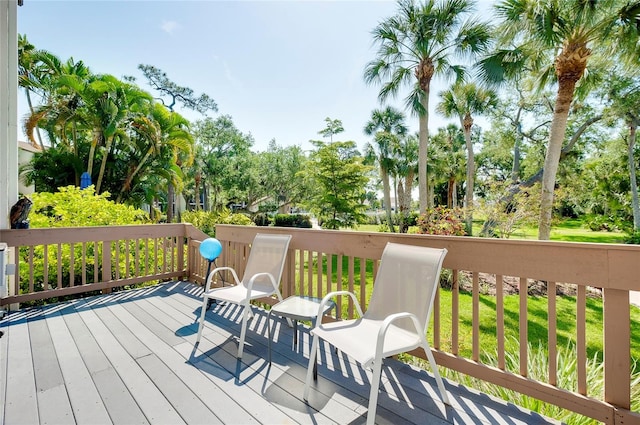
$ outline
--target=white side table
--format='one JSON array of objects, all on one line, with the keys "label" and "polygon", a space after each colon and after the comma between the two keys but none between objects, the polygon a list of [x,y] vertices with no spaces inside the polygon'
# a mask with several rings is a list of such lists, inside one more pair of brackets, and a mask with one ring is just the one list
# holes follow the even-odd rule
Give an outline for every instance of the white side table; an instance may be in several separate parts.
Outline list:
[{"label": "white side table", "polygon": [[[269,312],[268,319],[268,330],[269,340],[268,344],[269,358],[269,363],[271,363],[271,342],[272,338],[271,333],[271,313],[275,314],[281,317],[289,318],[294,321],[294,325],[293,348],[296,349],[298,340],[298,321],[312,321],[314,326],[322,299],[308,296],[291,296],[274,305]],[[329,299],[322,314],[326,314],[336,306],[334,301]],[[317,355],[314,367],[314,379],[317,379]]]}]

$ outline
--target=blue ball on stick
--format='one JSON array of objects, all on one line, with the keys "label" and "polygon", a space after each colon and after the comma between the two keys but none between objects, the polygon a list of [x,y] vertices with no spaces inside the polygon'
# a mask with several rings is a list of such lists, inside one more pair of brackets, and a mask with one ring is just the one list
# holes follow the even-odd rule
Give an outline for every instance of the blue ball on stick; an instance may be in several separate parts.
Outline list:
[{"label": "blue ball on stick", "polygon": [[201,242],[199,250],[201,255],[206,259],[210,261],[214,260],[221,254],[222,250],[222,245],[217,239],[213,238],[208,238]]}]

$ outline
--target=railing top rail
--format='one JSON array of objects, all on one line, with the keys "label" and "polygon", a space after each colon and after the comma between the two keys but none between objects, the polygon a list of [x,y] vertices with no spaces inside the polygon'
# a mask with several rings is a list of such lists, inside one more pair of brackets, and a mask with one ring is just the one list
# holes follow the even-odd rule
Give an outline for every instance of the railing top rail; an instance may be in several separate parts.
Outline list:
[{"label": "railing top rail", "polygon": [[409,234],[373,233],[345,231],[320,231],[312,229],[226,225],[217,225],[216,238],[223,240],[244,243],[250,243],[256,233],[292,233],[290,248],[367,258],[380,258],[386,242],[392,242],[445,248],[449,251],[444,264],[444,268],[475,271],[549,281],[625,290],[640,290],[640,246],[633,245],[498,239],[467,237],[453,237]]},{"label": "railing top rail", "polygon": [[121,239],[150,238],[178,236],[187,236],[187,227],[193,227],[189,224],[179,223],[177,224],[153,224],[135,225],[55,228],[8,230],[9,229],[0,230],[0,241],[6,242],[10,246],[24,246],[63,243],[74,243],[117,240]]}]

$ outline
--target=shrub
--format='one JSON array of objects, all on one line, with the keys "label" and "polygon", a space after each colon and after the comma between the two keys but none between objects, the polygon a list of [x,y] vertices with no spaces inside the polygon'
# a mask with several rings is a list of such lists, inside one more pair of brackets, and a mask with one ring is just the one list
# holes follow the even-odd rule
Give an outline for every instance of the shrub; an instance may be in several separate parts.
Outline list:
[{"label": "shrub", "polygon": [[182,222],[189,223],[193,225],[211,237],[215,237],[215,226],[218,224],[253,225],[255,224],[249,217],[241,213],[233,213],[226,209],[219,212],[193,211],[186,211],[182,213]]},{"label": "shrub", "polygon": [[143,211],[124,204],[118,204],[109,200],[110,193],[104,192],[96,196],[93,185],[83,190],[73,186],[60,187],[58,192],[52,193],[35,193],[31,195],[33,204],[29,218],[31,228],[42,228],[77,227],[140,224],[149,223],[148,214]]},{"label": "shrub", "polygon": [[[74,186],[62,187],[55,193],[35,193],[31,195],[33,204],[29,218],[31,228],[87,227],[95,226],[141,224],[148,223],[147,214],[143,211],[126,205],[114,203],[107,198],[111,195],[106,192],[96,195],[92,186],[82,190]],[[82,274],[85,274],[87,282],[93,282],[96,272],[99,277],[102,273],[101,263],[103,244],[73,244],[65,243],[60,245],[34,246],[32,253],[29,247],[20,248],[20,275],[29,276],[29,262],[33,260],[33,291],[40,291],[44,289],[45,257],[47,265],[47,285],[54,290],[60,281],[65,285],[70,285],[71,252],[72,246],[74,251],[73,284],[82,284]],[[120,242],[120,258],[116,258],[112,263],[112,269],[119,267],[120,275],[132,275],[134,264],[130,264],[130,270],[125,270],[125,244],[128,243],[130,252],[144,247],[142,240],[136,248],[136,241]],[[21,293],[29,292],[29,279],[21,279],[20,284]],[[54,298],[46,301],[35,301],[25,305],[59,301],[62,299]],[[78,261],[80,254],[84,252],[84,261]],[[63,275],[58,277],[58,265]],[[162,257],[157,263],[162,265]],[[149,265],[155,264],[151,260]]]},{"label": "shrub", "polygon": [[640,231],[635,231],[627,234],[624,239],[624,243],[629,244],[639,244],[640,246]]},{"label": "shrub", "polygon": [[417,225],[419,228],[418,233],[423,234],[439,235],[458,236],[463,236],[466,234],[463,213],[462,209],[458,208],[451,209],[441,206],[429,209],[417,219]]},{"label": "shrub", "polygon": [[264,213],[258,213],[254,215],[253,220],[254,224],[258,226],[269,226],[271,223],[271,219],[268,214]]},{"label": "shrub", "polygon": [[308,228],[312,228],[312,224],[309,216],[300,214],[277,214],[274,218],[274,225],[280,227],[287,227]]}]

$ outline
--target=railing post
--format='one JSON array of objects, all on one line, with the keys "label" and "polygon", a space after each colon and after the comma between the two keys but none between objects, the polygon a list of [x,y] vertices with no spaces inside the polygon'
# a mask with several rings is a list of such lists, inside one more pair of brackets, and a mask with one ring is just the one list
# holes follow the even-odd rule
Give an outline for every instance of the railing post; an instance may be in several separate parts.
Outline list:
[{"label": "railing post", "polygon": [[[112,280],[111,271],[111,241],[104,240],[102,243],[102,282],[104,283],[108,282]],[[114,288],[110,287],[106,288],[101,292],[105,293],[111,293]]]},{"label": "railing post", "polygon": [[604,288],[603,293],[604,329],[604,401],[621,408],[629,410],[630,406],[630,310],[629,291]]}]

